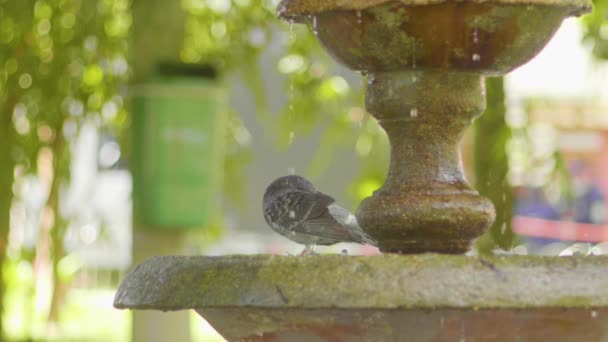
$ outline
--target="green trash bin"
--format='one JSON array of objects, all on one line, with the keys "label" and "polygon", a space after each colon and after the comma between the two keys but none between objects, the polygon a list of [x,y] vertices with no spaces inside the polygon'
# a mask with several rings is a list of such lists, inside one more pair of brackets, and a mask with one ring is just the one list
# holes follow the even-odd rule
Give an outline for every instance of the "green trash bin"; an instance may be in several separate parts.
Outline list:
[{"label": "green trash bin", "polygon": [[132,157],[134,218],[137,226],[152,229],[178,229],[203,227],[208,223],[219,197],[223,160],[223,148],[225,124],[222,109],[225,102],[225,91],[219,84],[212,70],[204,67],[172,65],[161,67],[161,72],[146,83],[134,86],[132,91],[133,109],[132,122],[133,152]]}]

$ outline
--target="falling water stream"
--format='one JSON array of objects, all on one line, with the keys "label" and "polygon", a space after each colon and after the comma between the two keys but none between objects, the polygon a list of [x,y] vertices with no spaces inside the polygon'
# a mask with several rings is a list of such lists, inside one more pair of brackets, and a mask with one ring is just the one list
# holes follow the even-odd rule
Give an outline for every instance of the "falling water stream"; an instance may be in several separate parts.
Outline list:
[{"label": "falling water stream", "polygon": [[[479,30],[478,28],[474,28],[472,35],[473,46],[476,48],[479,42]],[[480,54],[476,52],[477,53],[473,53],[472,57],[471,57],[474,62],[476,62],[480,61],[481,57],[481,55]]]},{"label": "falling water stream", "polygon": [[[412,87],[413,85],[414,87],[418,80],[417,77],[416,70],[417,66],[416,53],[416,42],[414,39],[413,43],[412,54]],[[418,107],[414,107],[410,109],[410,117],[413,118],[417,118],[418,116]]]}]

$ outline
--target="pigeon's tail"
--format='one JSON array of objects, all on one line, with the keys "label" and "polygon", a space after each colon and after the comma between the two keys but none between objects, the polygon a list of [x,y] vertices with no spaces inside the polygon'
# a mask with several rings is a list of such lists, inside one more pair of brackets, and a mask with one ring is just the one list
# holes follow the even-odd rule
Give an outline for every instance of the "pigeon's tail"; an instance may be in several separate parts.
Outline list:
[{"label": "pigeon's tail", "polygon": [[378,242],[367,234],[359,225],[355,216],[347,210],[335,204],[331,204],[328,208],[331,215],[336,221],[348,229],[350,234],[352,238],[352,242],[363,244],[366,244],[374,246],[378,246]]},{"label": "pigeon's tail", "polygon": [[378,242],[370,236],[356,223],[356,224],[352,226],[353,231],[360,237],[361,241],[360,243],[374,246],[378,247]]}]

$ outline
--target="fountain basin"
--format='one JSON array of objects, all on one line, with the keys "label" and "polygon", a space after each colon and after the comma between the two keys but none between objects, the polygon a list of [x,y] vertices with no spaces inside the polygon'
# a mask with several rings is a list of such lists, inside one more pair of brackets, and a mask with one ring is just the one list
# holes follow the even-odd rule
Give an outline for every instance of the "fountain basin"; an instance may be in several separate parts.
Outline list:
[{"label": "fountain basin", "polygon": [[127,274],[116,295],[114,305],[119,309],[196,310],[228,340],[351,340],[393,340],[407,336],[413,341],[438,341],[459,338],[485,340],[494,337],[531,340],[536,336],[556,337],[550,340],[606,340],[608,336],[608,261],[606,257],[496,257],[484,259],[462,256],[424,254],[420,255],[385,255],[370,257],[331,255],[304,257],[287,257],[271,255],[210,257],[152,257]]},{"label": "fountain basin", "polygon": [[550,1],[514,0],[504,1],[464,1],[460,2],[442,1],[339,1],[283,0],[278,10],[279,16],[286,20],[308,23],[328,52],[338,61],[354,70],[371,71],[387,71],[421,69],[437,69],[447,71],[475,72],[486,75],[503,75],[528,61],[540,52],[566,17],[580,15],[590,10],[590,2],[574,0]]}]

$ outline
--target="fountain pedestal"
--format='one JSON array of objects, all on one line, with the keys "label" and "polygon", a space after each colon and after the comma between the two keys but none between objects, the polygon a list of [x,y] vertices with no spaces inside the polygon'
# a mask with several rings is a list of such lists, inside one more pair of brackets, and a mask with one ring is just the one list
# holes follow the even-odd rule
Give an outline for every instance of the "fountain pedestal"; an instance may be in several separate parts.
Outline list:
[{"label": "fountain pedestal", "polygon": [[494,219],[494,208],[489,200],[482,197],[468,185],[463,175],[458,146],[464,131],[485,108],[485,95],[483,79],[479,74],[458,72],[402,71],[369,73],[366,106],[369,112],[377,119],[388,135],[391,147],[391,154],[389,172],[383,187],[362,203],[358,210],[357,216],[360,224],[378,241],[382,252],[417,253],[429,251],[447,253],[463,253],[469,249],[472,240],[483,233]]}]

